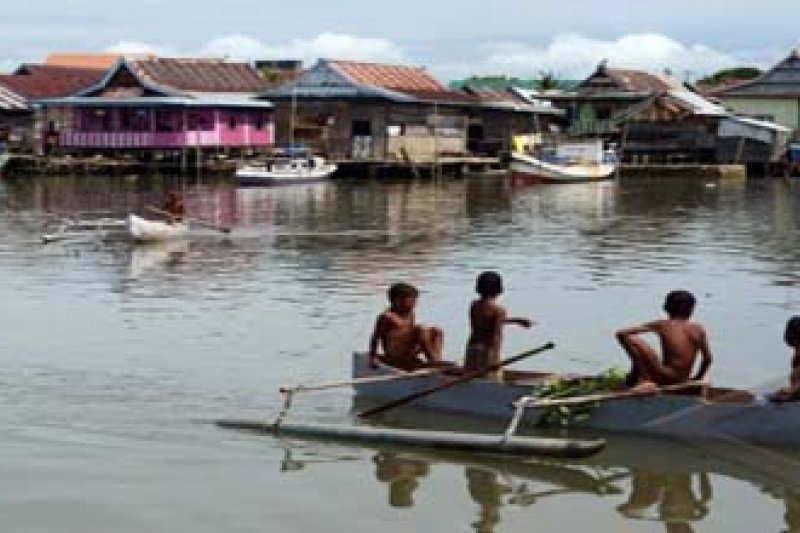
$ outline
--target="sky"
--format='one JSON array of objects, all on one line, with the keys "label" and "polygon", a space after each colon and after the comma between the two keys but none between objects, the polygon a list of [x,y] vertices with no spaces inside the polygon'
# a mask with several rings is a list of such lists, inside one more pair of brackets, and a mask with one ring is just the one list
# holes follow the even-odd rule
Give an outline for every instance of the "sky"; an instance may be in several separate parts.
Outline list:
[{"label": "sky", "polygon": [[549,71],[562,78],[583,79],[603,58],[613,66],[658,71],[669,69],[678,78],[690,80],[725,67],[744,65],[769,67],[800,45],[800,0],[602,0],[505,0],[501,2],[465,0],[454,1],[410,0],[392,3],[369,0],[305,0],[296,2],[263,0],[223,0],[216,2],[173,0],[0,0],[0,71],[10,71],[20,63],[41,61],[52,52],[152,52],[163,56],[216,57],[245,60],[264,59],[301,59],[310,65],[319,57],[422,65],[443,81],[473,75],[501,75],[535,77]]}]

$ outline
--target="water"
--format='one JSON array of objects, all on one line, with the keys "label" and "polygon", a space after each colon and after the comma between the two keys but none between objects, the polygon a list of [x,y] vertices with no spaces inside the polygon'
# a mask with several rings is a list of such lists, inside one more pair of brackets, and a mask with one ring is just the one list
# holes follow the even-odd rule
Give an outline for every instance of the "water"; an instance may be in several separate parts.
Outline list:
[{"label": "water", "polygon": [[[800,531],[800,483],[789,474],[798,454],[614,437],[607,452],[586,462],[481,461],[473,457],[404,453],[281,441],[219,429],[210,422],[220,418],[270,418],[280,410],[279,386],[348,378],[350,352],[365,347],[375,315],[385,304],[384,289],[397,279],[421,287],[420,319],[445,328],[447,353],[459,355],[466,337],[466,311],[476,273],[488,268],[500,269],[506,281],[505,305],[514,313],[533,317],[539,324],[531,331],[508,329],[506,351],[513,354],[553,339],[558,348],[520,366],[560,371],[597,372],[625,361],[611,335],[615,329],[658,317],[664,292],[681,286],[699,295],[697,318],[707,326],[716,358],[712,377],[722,384],[768,389],[784,383],[790,359],[781,339],[785,319],[800,308],[800,187],[778,181],[740,183],[658,180],[512,189],[503,178],[458,180],[441,183],[338,183],[275,189],[235,189],[228,184],[198,180],[54,178],[0,182],[0,464],[2,530],[19,532],[170,531],[518,531],[535,529],[547,531]],[[188,242],[133,248],[113,229],[76,231],[63,241],[42,246],[40,238],[66,218],[115,219],[163,202],[166,190],[184,190],[190,216],[236,227],[230,236],[203,229]],[[351,423],[351,393],[345,389],[302,396],[291,411],[293,419]],[[456,427],[460,422],[426,413],[438,427]],[[422,413],[406,410],[392,416],[418,421]]]}]

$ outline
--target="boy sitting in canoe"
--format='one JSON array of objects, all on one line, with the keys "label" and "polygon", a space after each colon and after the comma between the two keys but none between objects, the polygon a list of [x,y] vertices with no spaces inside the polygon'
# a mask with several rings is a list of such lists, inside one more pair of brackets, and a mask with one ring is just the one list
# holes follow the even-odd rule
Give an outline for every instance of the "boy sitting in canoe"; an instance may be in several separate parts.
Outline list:
[{"label": "boy sitting in canoe", "polygon": [[[377,367],[378,361],[405,370],[413,370],[428,365],[435,365],[440,363],[443,344],[443,333],[439,328],[423,326],[415,323],[414,309],[418,298],[418,290],[410,284],[398,283],[391,286],[388,292],[390,307],[378,316],[370,342],[369,351],[370,366]],[[383,350],[383,356],[378,355],[379,344]]]},{"label": "boy sitting in canoe", "polygon": [[[632,367],[626,381],[629,386],[644,389],[687,382],[691,376],[692,369],[699,351],[702,358],[700,368],[693,379],[698,381],[704,379],[712,361],[712,357],[704,328],[698,323],[690,321],[695,305],[695,299],[691,292],[680,290],[670,292],[665,298],[664,308],[668,318],[620,330],[615,335],[631,360]],[[662,351],[662,357],[645,341],[638,337],[646,333],[654,333],[660,338]]]},{"label": "boy sitting in canoe", "polygon": [[185,214],[185,210],[183,201],[178,194],[174,192],[170,192],[163,209],[168,215],[167,223],[173,224],[182,222]]},{"label": "boy sitting in canoe", "polygon": [[[476,282],[476,292],[480,295],[479,299],[472,302],[469,313],[471,329],[465,352],[465,370],[470,371],[478,370],[500,362],[503,334],[503,329],[506,324],[515,324],[525,328],[530,328],[534,322],[527,318],[509,317],[506,310],[497,300],[503,292],[503,285],[501,276],[497,272],[487,271],[479,275]],[[489,374],[490,378],[499,379],[503,376],[499,370]]]},{"label": "boy sitting in canoe", "polygon": [[781,389],[768,397],[772,402],[787,402],[800,400],[800,316],[793,316],[787,323],[784,336],[785,343],[794,350],[792,361],[792,370],[790,375],[789,386]]}]

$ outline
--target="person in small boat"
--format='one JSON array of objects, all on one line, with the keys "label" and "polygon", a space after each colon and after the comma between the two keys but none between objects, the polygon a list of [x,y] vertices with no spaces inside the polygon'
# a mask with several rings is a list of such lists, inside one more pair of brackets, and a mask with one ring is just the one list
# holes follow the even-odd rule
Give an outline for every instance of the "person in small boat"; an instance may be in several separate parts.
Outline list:
[{"label": "person in small boat", "polygon": [[[698,354],[702,355],[701,364],[693,379],[699,381],[705,378],[712,361],[712,356],[705,330],[701,324],[690,320],[696,303],[695,297],[689,291],[678,290],[668,293],[663,308],[669,318],[654,321],[620,330],[616,334],[617,339],[631,360],[631,370],[626,381],[629,387],[648,388],[683,383],[689,380]],[[661,344],[662,356],[639,336],[649,333],[657,335]]]},{"label": "person in small boat", "polygon": [[781,389],[769,396],[769,399],[774,402],[787,402],[800,400],[800,316],[793,316],[787,321],[784,337],[786,345],[793,349],[793,355],[791,364],[792,368],[788,386]]},{"label": "person in small boat", "polygon": [[[395,283],[388,289],[388,297],[391,306],[378,316],[370,341],[369,352],[370,365],[374,368],[380,361],[400,369],[411,370],[430,365],[436,365],[441,362],[444,336],[440,328],[424,326],[416,323],[414,311],[418,297],[418,291],[414,286],[404,283]],[[383,351],[383,355],[379,356],[378,352],[379,346]]]},{"label": "person in small boat", "polygon": [[182,199],[176,192],[170,192],[163,209],[168,214],[168,218],[167,222],[170,224],[174,224],[182,222],[184,218],[185,212],[184,204]]},{"label": "person in small boat", "polygon": [[[466,371],[474,371],[500,362],[504,327],[508,324],[514,324],[528,329],[535,323],[530,319],[518,317],[509,317],[507,311],[498,301],[499,296],[503,293],[503,284],[501,276],[497,272],[487,271],[480,274],[477,279],[475,289],[480,298],[472,302],[469,312],[470,324],[470,334],[466,345],[464,366]],[[498,380],[502,378],[502,373],[498,370],[488,376]]]}]

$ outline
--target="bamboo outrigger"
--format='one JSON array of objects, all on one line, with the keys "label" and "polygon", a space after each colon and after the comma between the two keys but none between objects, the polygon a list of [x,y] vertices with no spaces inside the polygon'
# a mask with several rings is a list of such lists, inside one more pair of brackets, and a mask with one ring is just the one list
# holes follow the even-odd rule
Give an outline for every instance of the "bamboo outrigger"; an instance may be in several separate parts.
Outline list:
[{"label": "bamboo outrigger", "polygon": [[501,435],[495,435],[438,431],[383,428],[368,426],[349,426],[322,424],[273,424],[255,421],[227,420],[217,422],[220,427],[265,433],[280,437],[299,437],[305,439],[379,447],[441,449],[455,451],[501,455],[558,457],[563,458],[581,458],[596,454],[604,448],[606,442],[601,439],[583,440],[528,437],[513,437],[507,440]]}]

